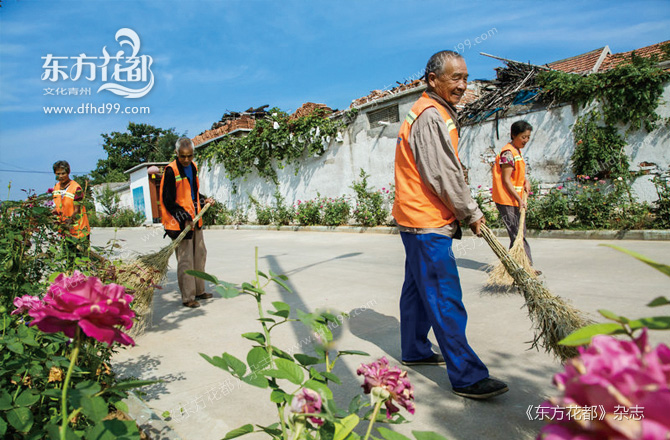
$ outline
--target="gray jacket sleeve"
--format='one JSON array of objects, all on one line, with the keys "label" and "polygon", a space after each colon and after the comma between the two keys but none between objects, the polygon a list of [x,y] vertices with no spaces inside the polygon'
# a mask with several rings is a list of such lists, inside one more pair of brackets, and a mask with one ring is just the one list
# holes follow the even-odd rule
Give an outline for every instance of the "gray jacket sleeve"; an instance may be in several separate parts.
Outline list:
[{"label": "gray jacket sleeve", "polygon": [[463,170],[452,145],[450,136],[445,123],[437,109],[433,108],[428,108],[420,115],[411,128],[409,143],[419,172],[424,182],[455,215],[459,221],[465,221],[468,225],[476,221],[483,216],[475,200],[471,197],[470,190],[465,180]]}]

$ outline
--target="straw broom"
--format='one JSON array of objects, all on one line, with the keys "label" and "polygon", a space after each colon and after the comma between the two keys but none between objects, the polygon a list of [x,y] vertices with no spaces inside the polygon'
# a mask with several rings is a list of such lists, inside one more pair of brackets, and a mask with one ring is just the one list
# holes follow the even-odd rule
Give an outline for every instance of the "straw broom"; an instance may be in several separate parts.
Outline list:
[{"label": "straw broom", "polygon": [[[526,212],[526,208],[521,208],[518,232],[512,247],[509,252],[512,259],[518,263],[531,277],[536,278],[535,271],[532,266],[524,247],[524,233]],[[486,284],[487,288],[494,291],[510,291],[513,285],[514,280],[510,275],[501,261],[489,274],[489,278]],[[523,200],[525,205],[527,201],[527,193],[524,192]]]},{"label": "straw broom", "polygon": [[562,361],[578,355],[577,348],[560,345],[557,343],[574,331],[592,322],[583,317],[580,311],[557,296],[550,293],[540,281],[530,274],[518,263],[511,256],[486,225],[481,225],[481,231],[482,235],[520,290],[524,297],[529,316],[534,325],[535,333],[530,348],[537,348],[541,346],[547,352],[551,352]]},{"label": "straw broom", "polygon": [[[136,314],[136,321],[130,332],[131,336],[141,335],[151,322],[152,306],[154,290],[163,280],[167,273],[168,263],[171,255],[191,229],[191,225],[187,225],[177,238],[158,252],[139,256],[136,260],[121,264],[117,271],[117,280],[131,287],[134,291],[133,308]],[[206,204],[193,220],[194,225],[199,221],[210,206],[210,204]]]}]

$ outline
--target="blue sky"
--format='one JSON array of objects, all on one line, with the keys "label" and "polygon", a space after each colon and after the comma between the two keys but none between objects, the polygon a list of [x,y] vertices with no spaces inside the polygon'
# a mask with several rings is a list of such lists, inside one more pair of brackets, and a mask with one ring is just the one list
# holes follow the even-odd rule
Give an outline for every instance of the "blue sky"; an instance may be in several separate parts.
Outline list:
[{"label": "blue sky", "polygon": [[[492,78],[500,62],[478,54],[484,52],[511,59],[541,64],[572,56],[607,45],[617,53],[670,39],[670,1],[487,1],[458,2],[423,0],[386,1],[340,0],[319,1],[209,0],[3,0],[0,9],[0,171],[0,200],[7,198],[7,184],[12,180],[11,199],[21,198],[28,187],[43,192],[54,183],[51,164],[61,158],[69,161],[74,173],[89,172],[104,155],[101,133],[124,132],[129,122],[142,122],[194,136],[207,129],[227,111],[239,111],[268,104],[290,112],[309,100],[340,109],[348,107],[352,100],[418,75],[431,54],[442,49],[460,49],[467,62],[471,79]],[[71,58],[64,61],[70,68],[79,54],[101,58],[104,46],[111,55],[122,49],[127,57],[130,45],[120,46],[114,35],[124,27],[137,32],[141,45],[138,55],[151,56],[154,85],[146,96],[132,100],[98,88],[103,84],[98,69],[95,80],[42,80],[44,58],[49,54]],[[150,107],[150,115],[105,114],[45,114],[44,106],[80,106],[87,103],[95,106]],[[46,96],[46,88],[91,89],[91,95]],[[126,83],[134,89],[147,83]]]}]

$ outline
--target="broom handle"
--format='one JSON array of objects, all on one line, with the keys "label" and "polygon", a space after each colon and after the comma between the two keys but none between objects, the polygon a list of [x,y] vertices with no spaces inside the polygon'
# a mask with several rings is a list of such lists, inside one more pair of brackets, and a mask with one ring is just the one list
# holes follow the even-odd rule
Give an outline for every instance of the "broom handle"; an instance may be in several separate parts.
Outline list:
[{"label": "broom handle", "polygon": [[[193,220],[193,224],[194,224],[199,221],[207,210],[211,205],[208,203],[209,204],[205,204],[201,211],[199,212]],[[190,224],[185,227],[184,231],[182,231],[175,241],[176,242],[181,242],[189,231],[192,229],[191,224]]]},{"label": "broom handle", "polygon": [[[521,208],[520,211],[519,229],[514,244],[523,240],[524,236],[525,221],[526,213],[526,208]],[[527,202],[528,196],[524,189],[523,200],[524,204],[528,203]]]}]

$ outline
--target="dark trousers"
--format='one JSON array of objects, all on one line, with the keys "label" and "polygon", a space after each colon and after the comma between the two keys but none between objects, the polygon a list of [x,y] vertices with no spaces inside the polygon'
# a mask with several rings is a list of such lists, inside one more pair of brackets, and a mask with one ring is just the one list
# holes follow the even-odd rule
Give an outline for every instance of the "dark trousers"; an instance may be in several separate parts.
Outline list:
[{"label": "dark trousers", "polygon": [[[520,220],[520,211],[519,207],[497,204],[496,202],[496,206],[507,230],[510,240],[510,248],[512,247],[518,233]],[[530,262],[533,263],[530,247],[526,239],[526,227],[524,222],[523,240],[524,248]]]},{"label": "dark trousers", "polygon": [[446,361],[449,378],[453,387],[463,387],[471,385],[489,376],[487,368],[467,342],[466,333],[467,314],[462,301],[462,292],[455,259],[451,250],[453,239],[437,234],[413,234],[401,232],[401,236],[406,252],[405,277],[400,300],[400,315],[402,360],[409,361],[423,359],[432,355],[431,344],[427,337],[429,331],[432,327],[440,349]]}]

